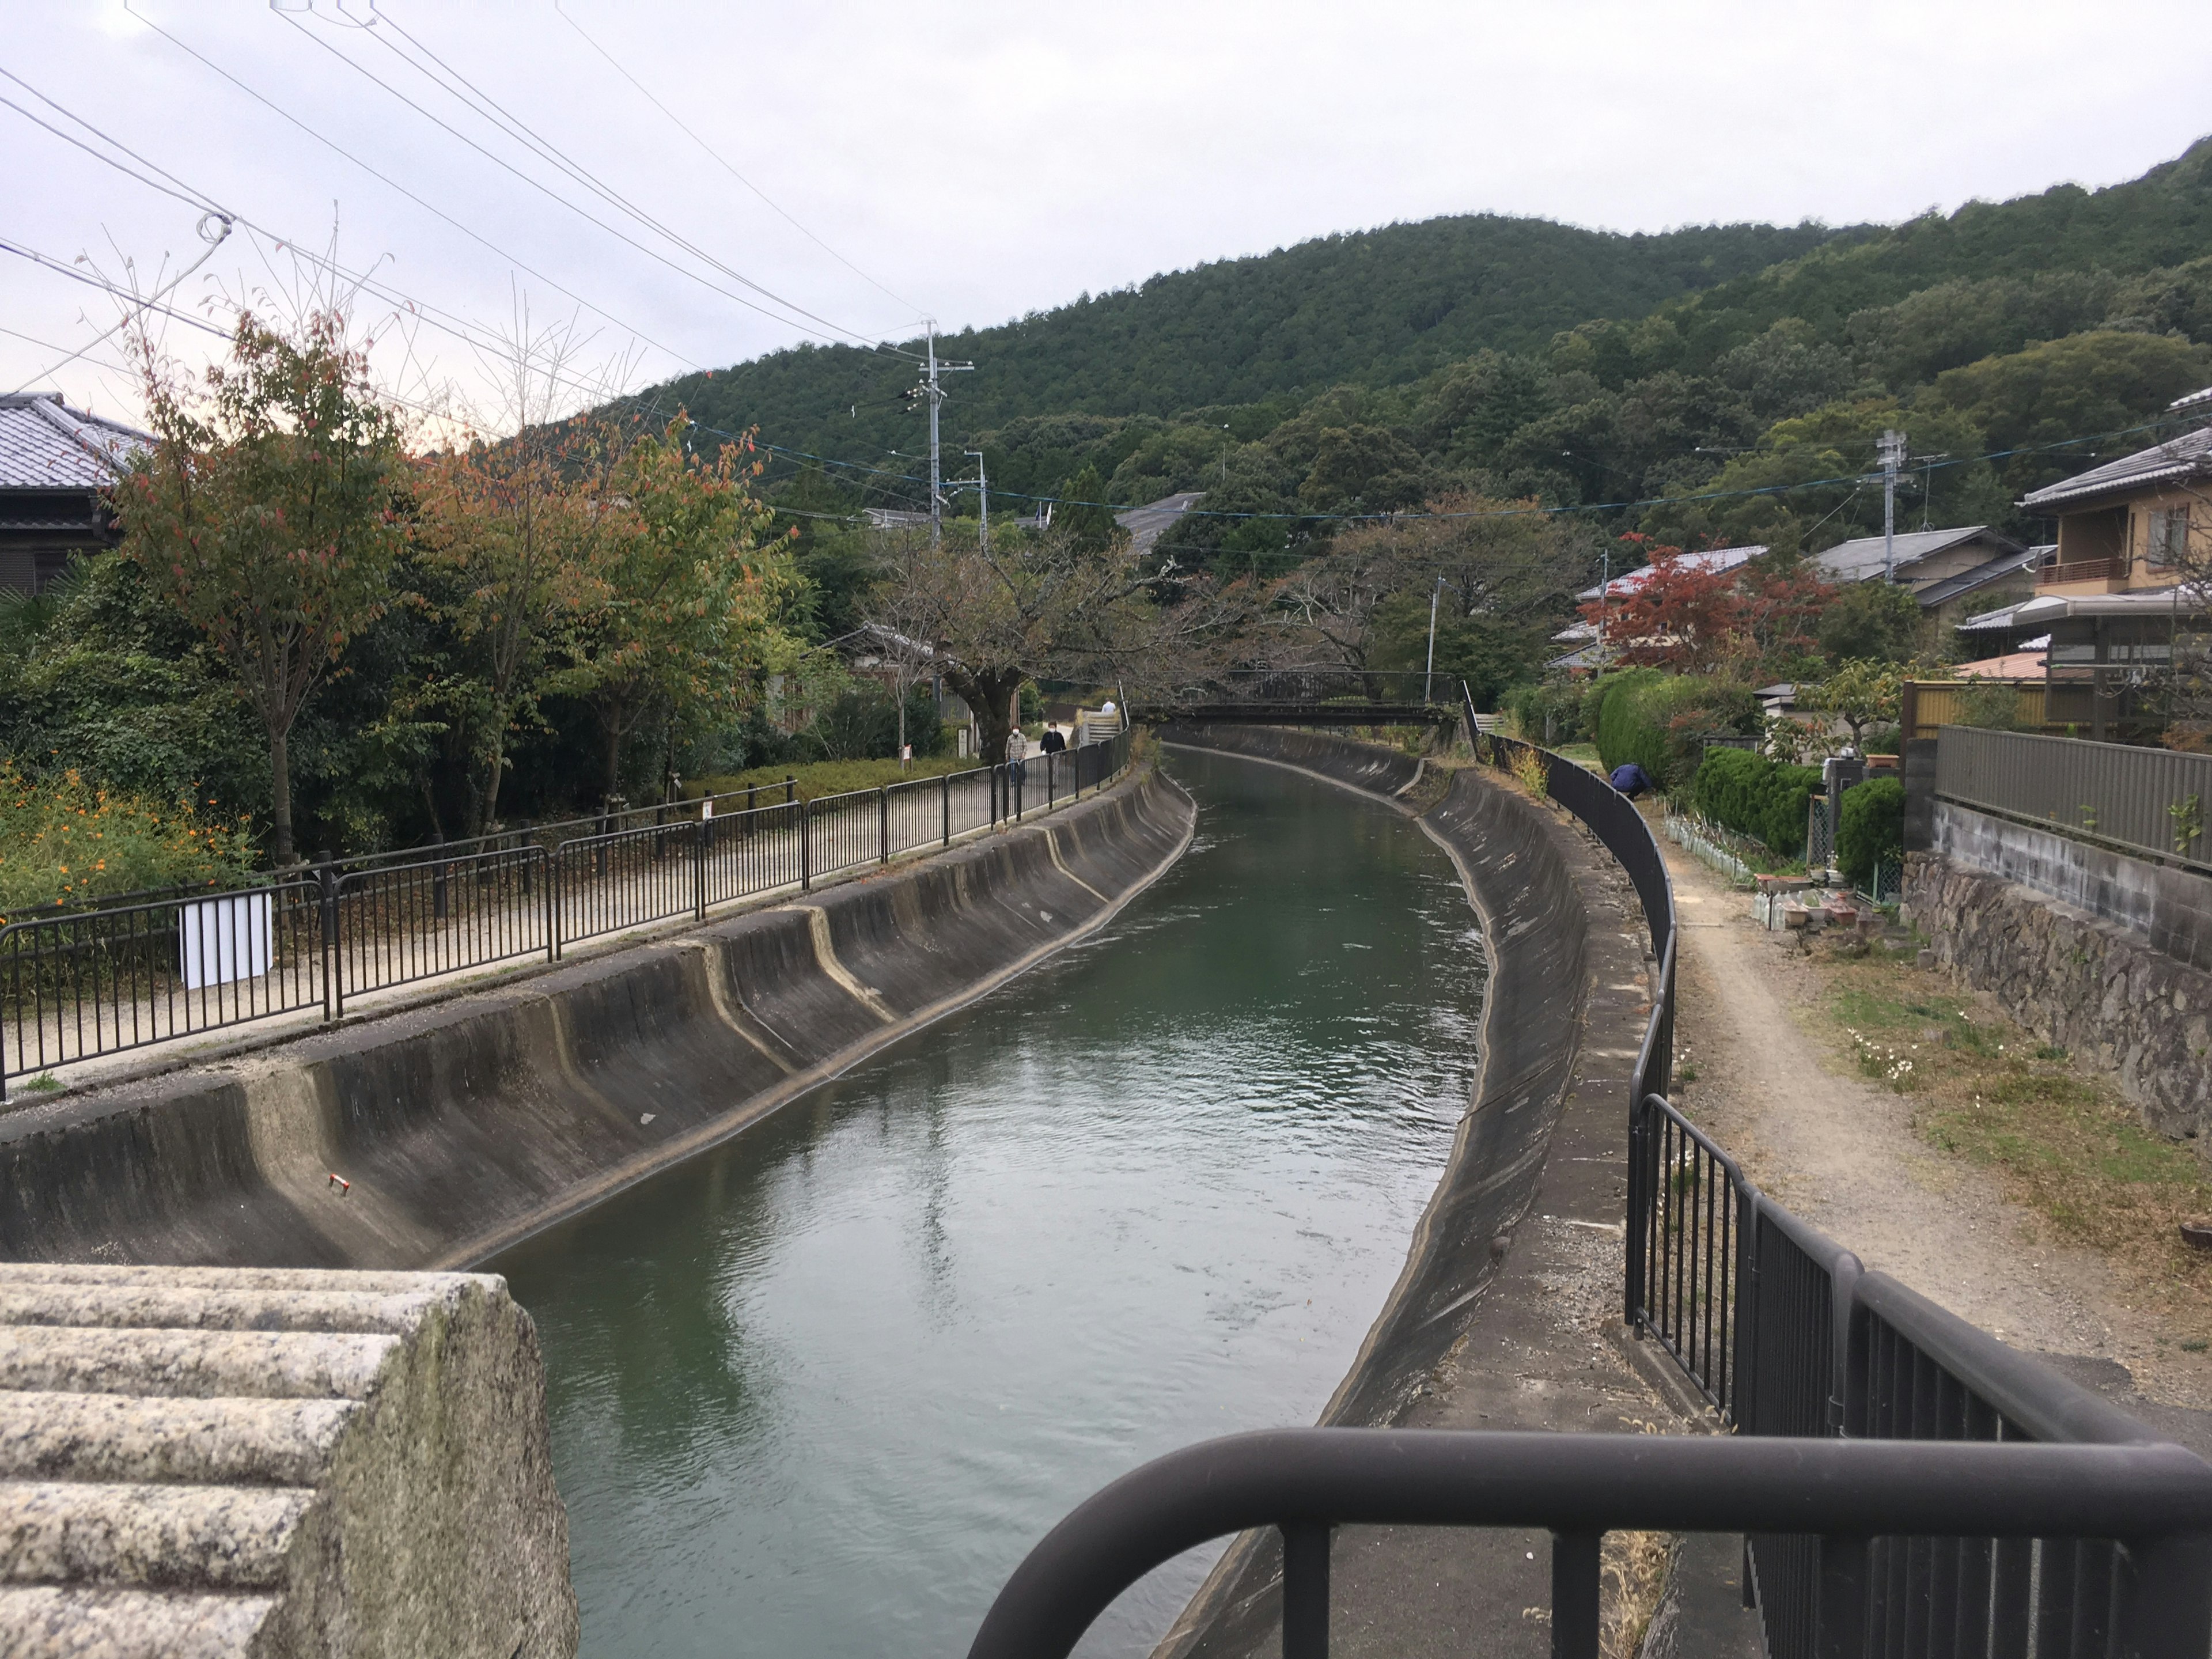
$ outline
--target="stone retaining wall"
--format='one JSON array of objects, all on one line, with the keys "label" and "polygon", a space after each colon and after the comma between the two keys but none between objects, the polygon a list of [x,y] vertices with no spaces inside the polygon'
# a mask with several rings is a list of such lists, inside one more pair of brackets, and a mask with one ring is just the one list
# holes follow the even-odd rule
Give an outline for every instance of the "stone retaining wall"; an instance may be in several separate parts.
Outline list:
[{"label": "stone retaining wall", "polygon": [[1182,791],[1149,770],[1102,796],[1033,824],[860,881],[425,1008],[307,1037],[269,1051],[21,1109],[0,1118],[0,1259],[396,1268],[463,1266],[722,1139],[1099,925],[1181,854],[1194,811]]},{"label": "stone retaining wall", "polygon": [[568,1579],[567,1522],[553,1480],[535,1328],[498,1279],[455,1275],[0,1265],[0,1651],[18,1659],[349,1659],[429,1654],[446,1659],[568,1659],[578,1648],[578,1611]]},{"label": "stone retaining wall", "polygon": [[2013,1018],[2051,1042],[2087,1056],[2116,1073],[2122,1091],[2141,1109],[2147,1125],[2169,1137],[2194,1139],[2201,1154],[2212,1152],[2212,975],[2174,959],[2117,926],[2038,891],[1936,854],[1906,855],[1904,916],[1929,941],[1936,959],[1973,988],[1990,993]]}]

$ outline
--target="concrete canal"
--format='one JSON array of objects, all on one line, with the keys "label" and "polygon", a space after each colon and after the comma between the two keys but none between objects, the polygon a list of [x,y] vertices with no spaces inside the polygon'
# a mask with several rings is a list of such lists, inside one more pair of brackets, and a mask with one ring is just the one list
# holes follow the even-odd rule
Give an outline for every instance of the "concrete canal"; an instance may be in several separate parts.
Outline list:
[{"label": "concrete canal", "polygon": [[[828,1659],[962,1653],[992,1595],[1030,1545],[1076,1501],[1139,1461],[1222,1431],[1312,1421],[1346,1370],[1404,1263],[1409,1234],[1442,1170],[1471,1086],[1484,972],[1475,919],[1445,854],[1403,816],[1278,767],[1180,752],[1168,764],[1202,805],[1190,853],[1103,932],[716,1149],[493,1261],[538,1321],[550,1372],[556,1476],[567,1503],[588,1659],[702,1655]],[[1136,1656],[1148,1650],[1201,1578],[1211,1556],[1182,1560],[1122,1600],[1085,1651]]]}]

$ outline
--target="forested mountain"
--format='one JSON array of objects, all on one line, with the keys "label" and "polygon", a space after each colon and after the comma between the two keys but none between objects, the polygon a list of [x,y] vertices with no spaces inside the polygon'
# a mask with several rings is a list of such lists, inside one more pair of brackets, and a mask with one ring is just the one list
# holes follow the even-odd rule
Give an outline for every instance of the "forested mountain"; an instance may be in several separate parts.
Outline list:
[{"label": "forested mountain", "polygon": [[[1408,380],[1485,348],[1528,349],[1591,316],[1640,316],[1662,302],[1749,276],[1814,247],[1866,234],[1813,225],[1698,227],[1656,235],[1607,234],[1538,220],[1483,215],[1442,218],[1316,240],[1273,253],[1198,266],[1002,325],[940,337],[939,354],[977,364],[954,388],[957,429],[973,434],[1024,416],[1069,413],[1166,416],[1205,406],[1261,402],[1351,380],[1384,384]],[[666,407],[680,402],[703,422],[734,429],[757,422],[788,446],[842,456],[917,447],[901,395],[915,377],[910,362],[859,348],[802,346],[708,375],[690,376],[645,394]]]},{"label": "forested mountain", "polygon": [[[1906,509],[1915,521],[1994,520],[2032,535],[2010,505],[2027,489],[2077,469],[2108,444],[2132,448],[2172,396],[2212,380],[2212,140],[2135,180],[2094,192],[2072,185],[1882,228],[1729,226],[1630,237],[1484,215],[1399,225],[1185,271],[942,343],[979,368],[952,381],[946,438],[987,453],[996,505],[1024,511],[1034,496],[1066,495],[1085,467],[1115,503],[1205,487],[1211,516],[1193,519],[1177,544],[1189,556],[1293,557],[1346,514],[1404,509],[1449,489],[1589,509],[1611,528],[1814,548],[1865,530],[1878,514],[1878,494],[1854,486],[1885,426],[1902,427],[1920,459]],[[804,348],[652,390],[646,402],[857,466],[771,471],[776,498],[819,513],[919,498],[911,482],[921,428],[902,398],[911,366],[885,354]]]}]

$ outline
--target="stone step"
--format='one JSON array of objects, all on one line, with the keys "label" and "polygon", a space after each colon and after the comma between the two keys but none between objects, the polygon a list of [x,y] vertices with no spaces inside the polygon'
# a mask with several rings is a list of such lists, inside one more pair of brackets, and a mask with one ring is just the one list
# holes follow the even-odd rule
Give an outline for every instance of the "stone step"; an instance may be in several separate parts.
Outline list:
[{"label": "stone step", "polygon": [[232,1290],[156,1285],[19,1284],[0,1286],[0,1327],[45,1326],[112,1328],[401,1334],[415,1328],[427,1310],[444,1299],[437,1291],[362,1292],[333,1291]]},{"label": "stone step", "polygon": [[395,1336],[271,1332],[107,1330],[58,1327],[0,1328],[0,1389],[62,1393],[134,1394],[171,1398],[367,1399],[402,1340]]},{"label": "stone step", "polygon": [[136,1483],[0,1481],[0,1581],[14,1583],[85,1583],[113,1586],[240,1590],[278,1588],[286,1579],[285,1553],[318,1495],[310,1489],[169,1486]]},{"label": "stone step", "polygon": [[204,1267],[0,1261],[0,1287],[11,1288],[32,1285],[145,1286],[219,1289],[228,1291],[318,1291],[356,1293],[453,1293],[482,1276],[368,1270]]},{"label": "stone step", "polygon": [[319,1484],[346,1425],[362,1407],[349,1400],[182,1399],[102,1394],[0,1391],[0,1479],[306,1486]]},{"label": "stone step", "polygon": [[0,1648],[12,1659],[251,1659],[255,1641],[277,1606],[275,1599],[265,1595],[123,1590],[62,1586],[0,1586]]}]

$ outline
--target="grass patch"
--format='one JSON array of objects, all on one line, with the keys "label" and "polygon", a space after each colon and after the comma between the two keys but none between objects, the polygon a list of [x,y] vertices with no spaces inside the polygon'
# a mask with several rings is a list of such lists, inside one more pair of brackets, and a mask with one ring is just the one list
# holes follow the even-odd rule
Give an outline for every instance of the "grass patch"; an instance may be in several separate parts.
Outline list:
[{"label": "grass patch", "polygon": [[42,1073],[27,1079],[19,1086],[23,1090],[34,1092],[58,1092],[64,1086],[51,1073]]},{"label": "grass patch", "polygon": [[762,767],[738,773],[686,780],[683,793],[688,800],[705,795],[731,793],[757,785],[763,806],[782,801],[786,778],[796,779],[796,798],[808,799],[979,769],[981,763],[953,756],[918,757],[903,771],[896,758],[824,762],[805,764]]},{"label": "grass patch", "polygon": [[2065,1051],[1984,1015],[1898,952],[1832,961],[1830,1012],[1851,1042],[1861,1071],[1913,1101],[1913,1129],[1926,1144],[1995,1173],[2008,1197],[2041,1215],[2063,1239],[2095,1248],[2154,1285],[2168,1311],[2192,1328],[2212,1330],[2212,1260],[2180,1242],[2179,1224],[2212,1213],[2212,1179],[2193,1150],[2152,1133],[2110,1080],[2076,1065]]}]

